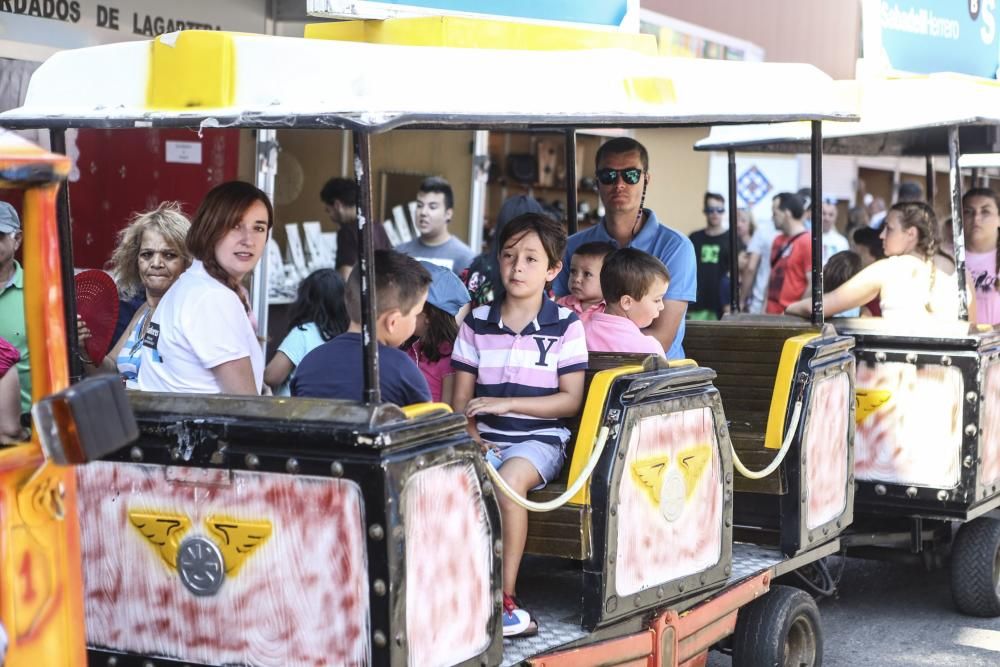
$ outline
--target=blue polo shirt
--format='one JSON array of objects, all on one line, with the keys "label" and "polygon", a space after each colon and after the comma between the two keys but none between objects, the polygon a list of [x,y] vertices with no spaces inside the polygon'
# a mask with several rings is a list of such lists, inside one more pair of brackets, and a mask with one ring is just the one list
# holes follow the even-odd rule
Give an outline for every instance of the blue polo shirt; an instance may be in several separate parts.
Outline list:
[{"label": "blue polo shirt", "polygon": [[[629,246],[654,255],[662,261],[670,273],[671,280],[664,298],[677,301],[694,302],[697,296],[697,265],[693,245],[687,237],[661,224],[651,209],[643,209],[649,217]],[[619,244],[607,233],[605,222],[602,218],[600,224],[571,236],[568,241],[562,269],[552,286],[558,296],[569,294],[568,281],[571,257],[577,247],[587,242],[607,242],[618,248]],[[681,359],[685,357],[682,345],[686,327],[682,317],[675,339],[666,355],[668,359]]]}]

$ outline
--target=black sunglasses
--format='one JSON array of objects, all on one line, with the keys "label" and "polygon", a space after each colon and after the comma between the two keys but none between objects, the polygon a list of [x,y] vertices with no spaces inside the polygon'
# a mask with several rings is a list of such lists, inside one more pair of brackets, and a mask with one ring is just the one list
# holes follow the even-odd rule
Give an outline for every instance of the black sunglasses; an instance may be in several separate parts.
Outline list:
[{"label": "black sunglasses", "polygon": [[721,214],[725,212],[725,207],[705,207],[703,210],[704,213],[709,214],[715,213],[716,214]]},{"label": "black sunglasses", "polygon": [[635,185],[640,181],[643,171],[644,170],[634,167],[619,170],[607,168],[597,169],[596,176],[599,182],[604,185],[612,185],[617,182],[619,175],[626,184]]}]

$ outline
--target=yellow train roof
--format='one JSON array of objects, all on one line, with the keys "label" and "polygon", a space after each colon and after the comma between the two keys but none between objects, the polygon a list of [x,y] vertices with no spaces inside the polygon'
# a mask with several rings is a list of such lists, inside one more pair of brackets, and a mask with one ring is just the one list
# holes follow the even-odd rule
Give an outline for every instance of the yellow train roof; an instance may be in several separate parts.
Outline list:
[{"label": "yellow train roof", "polygon": [[0,114],[0,124],[11,127],[90,127],[199,126],[358,128],[380,131],[400,126],[432,127],[639,126],[853,118],[854,108],[840,99],[829,76],[805,64],[753,63],[664,58],[636,48],[595,48],[560,50],[438,47],[279,37],[208,31],[183,31],[144,41],[113,44],[56,53],[34,72],[23,107]]}]

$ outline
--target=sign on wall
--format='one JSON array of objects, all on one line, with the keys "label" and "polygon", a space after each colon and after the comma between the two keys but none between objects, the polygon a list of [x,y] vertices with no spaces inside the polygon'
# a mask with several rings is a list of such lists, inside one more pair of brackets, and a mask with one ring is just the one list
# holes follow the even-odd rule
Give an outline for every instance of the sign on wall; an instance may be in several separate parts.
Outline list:
[{"label": "sign on wall", "polygon": [[307,10],[310,15],[333,18],[354,19],[380,19],[435,15],[459,15],[578,24],[618,28],[629,31],[638,31],[639,0],[546,0],[542,2],[533,0],[308,0]]},{"label": "sign on wall", "polygon": [[880,60],[890,68],[897,71],[916,73],[954,72],[989,78],[996,78],[1000,57],[1000,43],[997,38],[997,0],[864,0],[863,11],[864,52],[866,60]]}]

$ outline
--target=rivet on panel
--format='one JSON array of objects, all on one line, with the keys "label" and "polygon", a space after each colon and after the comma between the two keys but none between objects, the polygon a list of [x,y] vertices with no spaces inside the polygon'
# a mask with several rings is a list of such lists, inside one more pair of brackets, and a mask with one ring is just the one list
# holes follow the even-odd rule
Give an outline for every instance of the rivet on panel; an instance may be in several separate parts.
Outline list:
[{"label": "rivet on panel", "polygon": [[665,593],[662,585],[657,587],[656,593],[658,598],[663,598]]},{"label": "rivet on panel", "polygon": [[842,520],[838,519],[836,522],[836,527],[839,529],[843,528],[842,527]]},{"label": "rivet on panel", "polygon": [[112,656],[108,658],[106,663],[107,667],[117,667],[118,663],[117,657],[113,656]]},{"label": "rivet on panel", "polygon": [[377,524],[374,524],[369,527],[368,533],[370,538],[376,541],[381,541],[384,537],[384,531],[381,525]]},{"label": "rivet on panel", "polygon": [[875,360],[878,362],[883,362],[886,360],[886,356],[885,352],[880,351],[875,353]]},{"label": "rivet on panel", "polygon": [[502,540],[495,540],[494,547],[494,552],[497,556],[501,555],[503,551],[503,547]]},{"label": "rivet on panel", "polygon": [[617,610],[618,600],[616,596],[612,596],[607,599],[606,604],[606,608],[607,612],[611,613]]},{"label": "rivet on panel", "polygon": [[967,392],[965,397],[967,402],[971,403],[975,403],[979,397],[976,391],[972,391]]},{"label": "rivet on panel", "polygon": [[853,484],[855,482],[855,478],[853,474],[850,474],[848,478],[848,482],[849,484]]},{"label": "rivet on panel", "polygon": [[494,487],[492,483],[488,481],[483,484],[482,491],[485,496],[492,496],[494,493]]},{"label": "rivet on panel", "polygon": [[637,608],[641,606],[641,598],[638,594],[634,596],[633,601],[634,606]]},{"label": "rivet on panel", "polygon": [[914,498],[916,497],[918,492],[917,491],[916,487],[911,486],[907,488],[905,493],[908,498]]},{"label": "rivet on panel", "polygon": [[132,461],[137,462],[141,462],[143,459],[143,452],[141,448],[134,445],[130,450],[130,457]]},{"label": "rivet on panel", "polygon": [[147,660],[143,662],[143,667],[154,667],[154,665],[153,661]]},{"label": "rivet on panel", "polygon": [[289,473],[294,474],[298,472],[300,467],[299,462],[294,458],[289,458],[286,463],[286,471]]},{"label": "rivet on panel", "polygon": [[941,357],[941,364],[944,366],[951,366],[952,362],[952,358],[949,355],[945,355]]},{"label": "rivet on panel", "polygon": [[376,647],[381,648],[385,648],[387,644],[387,639],[385,633],[380,630],[376,630],[373,634],[373,643]]},{"label": "rivet on panel", "polygon": [[965,426],[964,432],[966,436],[970,437],[974,437],[978,432],[978,428],[975,424],[971,423]]},{"label": "rivet on panel", "polygon": [[427,462],[426,457],[422,456],[418,456],[415,461],[417,467],[422,468],[426,466]]},{"label": "rivet on panel", "polygon": [[252,454],[247,454],[244,459],[245,464],[247,468],[252,470],[258,468],[259,464],[259,459],[256,455]]},{"label": "rivet on panel", "polygon": [[824,536],[828,535],[829,533],[829,528],[828,526],[824,526],[822,529],[822,532]]},{"label": "rivet on panel", "polygon": [[678,586],[679,593],[680,591],[682,594],[685,590],[686,589],[685,584],[681,583]]},{"label": "rivet on panel", "polygon": [[731,565],[726,565],[724,568],[724,574],[727,576],[731,575],[732,569]]},{"label": "rivet on panel", "polygon": [[380,597],[384,596],[386,593],[386,586],[385,582],[381,579],[376,579],[373,583],[373,590],[376,595]]},{"label": "rivet on panel", "polygon": [[881,484],[876,484],[874,488],[875,495],[883,496],[886,494],[887,490],[885,486]]},{"label": "rivet on panel", "polygon": [[808,539],[809,542],[813,542],[815,538],[813,534],[809,534]]},{"label": "rivet on panel", "polygon": [[[405,642],[405,637],[403,633],[399,631],[395,637],[395,642],[397,646],[402,647]],[[485,658],[483,663],[485,665]]]},{"label": "rivet on panel", "polygon": [[944,490],[939,490],[937,494],[937,499],[942,502],[947,501],[948,497],[948,492]]},{"label": "rivet on panel", "polygon": [[617,511],[616,507],[611,507],[609,511],[611,516],[616,516],[617,512]]},{"label": "rivet on panel", "polygon": [[905,358],[907,363],[916,364],[917,360],[917,356],[916,354],[911,352],[912,353],[907,353]]},{"label": "rivet on panel", "polygon": [[331,463],[330,468],[331,475],[338,478],[343,476],[344,472],[343,464],[339,462],[335,461]]},{"label": "rivet on panel", "polygon": [[963,467],[967,468],[971,468],[973,465],[973,457],[970,455],[968,455],[963,458]]}]

